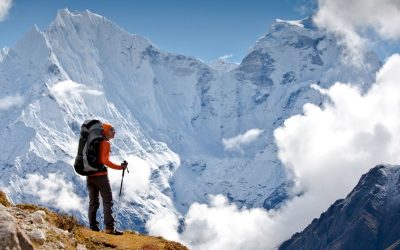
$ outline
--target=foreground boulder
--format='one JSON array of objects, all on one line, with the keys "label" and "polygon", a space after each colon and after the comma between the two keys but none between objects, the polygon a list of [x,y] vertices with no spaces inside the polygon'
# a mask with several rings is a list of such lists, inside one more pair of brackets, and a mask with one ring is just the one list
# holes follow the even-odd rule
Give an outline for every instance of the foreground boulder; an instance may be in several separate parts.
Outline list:
[{"label": "foreground boulder", "polygon": [[4,206],[0,204],[0,249],[13,249],[18,250],[20,249],[25,250],[34,249],[32,244],[30,240],[23,230],[21,230],[13,216],[8,212]]}]

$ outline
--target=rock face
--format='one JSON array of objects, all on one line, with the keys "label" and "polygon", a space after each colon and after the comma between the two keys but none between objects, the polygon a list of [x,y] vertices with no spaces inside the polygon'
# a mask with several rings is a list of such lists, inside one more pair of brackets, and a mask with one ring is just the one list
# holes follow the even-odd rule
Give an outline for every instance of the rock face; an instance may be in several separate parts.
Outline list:
[{"label": "rock face", "polygon": [[12,249],[21,250],[19,249],[25,250],[34,249],[31,242],[26,234],[21,229],[11,214],[6,210],[4,206],[0,204],[0,240],[1,238],[0,245],[0,249]]},{"label": "rock face", "polygon": [[380,165],[370,170],[367,174],[363,175],[358,184],[346,198],[336,201],[326,212],[321,215],[319,219],[314,219],[310,225],[300,233],[293,235],[291,239],[283,243],[279,248],[280,250],[293,249],[358,249],[362,250],[391,249],[400,249],[400,166],[386,166]]}]

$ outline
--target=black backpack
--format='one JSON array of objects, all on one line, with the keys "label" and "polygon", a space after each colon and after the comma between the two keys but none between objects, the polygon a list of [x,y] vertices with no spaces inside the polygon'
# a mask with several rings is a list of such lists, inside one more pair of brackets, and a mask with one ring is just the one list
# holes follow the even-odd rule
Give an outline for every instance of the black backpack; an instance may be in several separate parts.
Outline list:
[{"label": "black backpack", "polygon": [[77,155],[75,159],[74,167],[76,172],[81,175],[86,176],[91,175],[97,172],[102,171],[106,171],[106,168],[103,164],[99,163],[99,150],[101,141],[104,139],[102,133],[102,123],[98,120],[87,120],[82,124],[81,128]]}]

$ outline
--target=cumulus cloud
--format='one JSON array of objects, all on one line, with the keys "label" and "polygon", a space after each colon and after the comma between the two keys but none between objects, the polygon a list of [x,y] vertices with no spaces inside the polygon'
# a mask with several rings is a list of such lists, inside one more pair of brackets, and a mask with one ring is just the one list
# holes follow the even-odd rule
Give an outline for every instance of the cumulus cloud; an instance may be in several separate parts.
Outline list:
[{"label": "cumulus cloud", "polygon": [[304,115],[297,115],[285,121],[284,126],[275,131],[275,136],[279,151],[279,157],[295,178],[295,192],[304,192],[304,195],[290,202],[281,213],[281,217],[290,218],[293,226],[299,230],[322,212],[337,199],[345,197],[357,183],[361,175],[377,164],[384,163],[398,164],[400,160],[400,97],[399,93],[400,89],[400,55],[395,55],[390,58],[377,75],[376,82],[368,92],[364,94],[358,89],[352,85],[337,83],[323,92],[330,100],[321,108],[312,104],[305,104],[304,109]]},{"label": "cumulus cloud", "polygon": [[259,137],[259,136],[263,131],[263,130],[256,128],[255,129],[251,129],[247,131],[243,134],[240,134],[234,137],[226,139],[222,139],[222,142],[224,146],[225,150],[241,150],[241,147],[245,145],[249,144]]},{"label": "cumulus cloud", "polygon": [[71,97],[76,97],[82,94],[92,95],[96,96],[104,94],[100,91],[92,89],[82,84],[69,80],[65,80],[57,83],[50,88],[52,89],[50,89],[53,94],[59,98],[64,99]]},{"label": "cumulus cloud", "polygon": [[81,198],[77,195],[73,187],[73,183],[67,183],[61,176],[57,174],[51,173],[46,177],[41,175],[35,174],[31,174],[27,175],[26,179],[22,180],[22,183],[25,188],[24,191],[25,194],[37,196],[41,204],[51,204],[61,210],[66,212],[74,210],[78,210],[83,211],[83,202]]},{"label": "cumulus cloud", "polygon": [[0,98],[0,110],[6,110],[12,107],[18,106],[22,104],[23,102],[23,98],[19,95],[14,95],[12,96],[7,96]]},{"label": "cumulus cloud", "polygon": [[191,205],[185,217],[185,223],[183,231],[176,235],[178,219],[171,214],[166,215],[156,215],[152,216],[146,226],[150,234],[159,235],[172,240],[179,241],[194,250],[207,250],[211,249],[216,250],[257,250],[274,249],[278,247],[281,242],[290,236],[292,230],[286,230],[289,223],[280,216],[277,212],[271,211],[267,212],[264,208],[240,209],[234,204],[230,204],[225,196],[221,195],[210,195],[210,200],[209,204],[203,204],[195,203]]},{"label": "cumulus cloud", "polygon": [[264,209],[257,208],[248,210],[246,209],[240,210],[235,205],[229,204],[226,198],[222,195],[210,196],[210,205],[200,204],[196,203],[191,206],[186,216],[186,225],[185,229],[181,235],[181,240],[187,244],[192,249],[213,249],[217,250],[228,249],[267,249],[271,247],[271,241],[266,240],[273,234],[273,221]]},{"label": "cumulus cloud", "polygon": [[338,34],[343,38],[343,41],[351,53],[353,59],[359,60],[363,53],[364,48],[371,34],[371,31],[381,39],[398,40],[400,37],[400,1],[396,0],[354,0],[350,1],[344,0],[318,0],[318,10],[314,17],[314,21],[318,26]]},{"label": "cumulus cloud", "polygon": [[0,21],[6,20],[5,19],[8,15],[9,12],[12,6],[12,0],[0,0]]},{"label": "cumulus cloud", "polygon": [[155,214],[148,219],[145,225],[151,235],[160,235],[171,240],[184,242],[180,239],[180,236],[177,231],[177,229],[179,225],[179,221],[176,215],[171,212],[166,211],[164,212]]},{"label": "cumulus cloud", "polygon": [[[320,89],[321,93],[327,96],[328,100],[322,107],[311,104],[304,105],[304,114],[294,116],[286,120],[283,126],[274,131],[275,137],[279,152],[279,157],[287,169],[294,176],[295,186],[293,192],[303,194],[290,200],[280,209],[268,212],[262,209],[240,209],[230,203],[221,195],[210,197],[210,205],[194,203],[189,209],[185,217],[185,227],[178,239],[194,250],[210,249],[221,250],[227,249],[238,250],[274,249],[296,232],[300,231],[323,212],[336,200],[345,197],[357,183],[361,175],[377,164],[384,163],[400,164],[400,94],[400,55],[393,55],[385,64],[377,75],[376,82],[368,92],[364,93],[353,85],[337,83],[328,89]],[[159,227],[157,233],[169,237]],[[174,228],[174,224],[170,222],[168,229]],[[152,225],[156,224],[153,220]]]}]

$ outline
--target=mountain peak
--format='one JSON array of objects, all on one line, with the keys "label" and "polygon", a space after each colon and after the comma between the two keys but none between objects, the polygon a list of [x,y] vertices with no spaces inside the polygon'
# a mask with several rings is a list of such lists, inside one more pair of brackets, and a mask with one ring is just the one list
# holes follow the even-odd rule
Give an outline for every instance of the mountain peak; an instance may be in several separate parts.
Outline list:
[{"label": "mountain peak", "polygon": [[305,18],[297,20],[292,20],[274,19],[276,20],[272,23],[272,27],[275,28],[281,28],[282,26],[291,27],[289,26],[296,27],[307,29],[316,29],[316,27],[313,21],[313,20],[312,16],[310,16]]},{"label": "mountain peak", "polygon": [[67,8],[57,10],[57,14],[55,19],[52,23],[51,25],[60,26],[64,26],[69,22],[73,21],[74,23],[79,22],[87,21],[88,22],[95,22],[107,20],[109,22],[107,19],[97,14],[93,13],[88,10],[80,11],[71,11]]},{"label": "mountain peak", "polygon": [[102,16],[92,12],[91,11],[86,9],[87,10],[79,11],[71,11],[67,8],[63,8],[65,9],[59,9],[57,12],[56,18],[68,18],[72,16],[85,16],[92,17],[103,18]]},{"label": "mountain peak", "polygon": [[226,59],[222,57],[221,57],[216,60],[212,61],[209,65],[210,67],[219,71],[222,71],[227,72],[232,70],[236,68],[239,64],[240,63],[233,62]]},{"label": "mountain peak", "polygon": [[29,58],[36,59],[38,59],[44,55],[47,56],[49,53],[50,48],[47,40],[42,31],[38,30],[40,29],[35,25],[34,24],[31,28],[25,35],[16,45],[14,49],[19,53],[22,55],[29,55]]},{"label": "mountain peak", "polygon": [[102,16],[88,10],[80,11],[71,11],[67,8],[58,10],[56,17],[51,23],[46,30],[45,33],[47,37],[52,38],[57,34],[64,36],[69,39],[73,39],[74,36],[79,36],[79,41],[73,41],[77,43],[82,43],[82,39],[93,39],[101,33],[104,36],[108,36],[113,37],[118,36],[124,36],[126,41],[128,37],[132,38],[143,47],[146,47],[152,44],[148,38],[138,35],[129,33],[110,20]]},{"label": "mountain peak", "polygon": [[57,16],[63,17],[62,16],[70,15],[71,13],[69,9],[67,8],[63,8],[65,9],[59,9],[57,12]]},{"label": "mountain peak", "polygon": [[302,22],[302,20],[287,20],[279,19],[275,19],[275,23],[279,24],[284,23],[290,25],[297,26],[303,28],[304,28],[304,26]]}]

